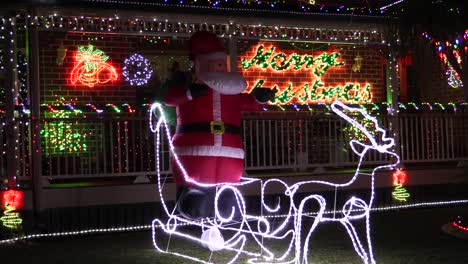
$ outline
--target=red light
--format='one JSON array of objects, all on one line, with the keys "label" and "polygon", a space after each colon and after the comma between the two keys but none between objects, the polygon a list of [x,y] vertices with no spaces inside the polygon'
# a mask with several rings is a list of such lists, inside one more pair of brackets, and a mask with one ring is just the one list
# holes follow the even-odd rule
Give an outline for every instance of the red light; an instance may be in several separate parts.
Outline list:
[{"label": "red light", "polygon": [[401,170],[397,170],[392,173],[393,178],[393,184],[395,185],[399,184],[403,185],[405,184],[407,180],[407,176],[406,172],[405,172]]},{"label": "red light", "polygon": [[459,224],[455,222],[457,221],[453,221],[452,224],[453,226],[459,229],[464,231],[468,231],[468,227],[463,227],[465,226],[457,225]]},{"label": "red light", "polygon": [[14,207],[15,209],[19,209],[23,204],[23,193],[22,191],[14,190],[11,190],[4,192],[2,196],[3,198],[3,204],[5,207],[8,206]]},{"label": "red light", "polygon": [[92,45],[89,45],[88,48],[79,47],[75,55],[75,64],[70,77],[71,83],[75,84],[79,81],[83,84],[93,88],[96,84],[106,83],[110,81],[114,81],[118,79],[118,75],[116,69],[111,65],[104,61],[108,60],[108,56],[105,56],[102,51],[96,49],[96,51]]}]

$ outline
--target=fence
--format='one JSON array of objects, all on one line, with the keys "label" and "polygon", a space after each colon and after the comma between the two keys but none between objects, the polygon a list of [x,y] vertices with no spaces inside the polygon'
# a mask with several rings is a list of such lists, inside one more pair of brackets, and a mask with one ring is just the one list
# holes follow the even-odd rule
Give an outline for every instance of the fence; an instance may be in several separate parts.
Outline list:
[{"label": "fence", "polygon": [[[48,183],[65,179],[116,179],[114,178],[145,176],[151,179],[155,174],[155,154],[154,137],[149,128],[147,112],[116,114],[87,114],[82,116],[56,117],[47,117],[42,120],[41,127],[42,151],[42,174]],[[243,120],[243,136],[246,154],[245,165],[247,171],[288,171],[307,170],[319,167],[339,167],[354,166],[358,158],[348,149],[349,138],[359,136],[350,132],[348,124],[343,120],[329,114],[320,114],[312,115],[307,113],[291,115],[250,114]],[[400,153],[403,162],[427,162],[458,161],[468,158],[468,115],[464,113],[454,114],[444,113],[436,114],[423,113],[419,114],[400,114],[394,122],[387,116],[380,116],[379,120],[384,128],[388,128],[392,134],[398,136],[400,147],[395,150]],[[29,176],[29,128],[27,122],[17,121],[18,145],[15,149],[17,172],[24,177]],[[0,121],[0,151],[1,177],[6,177],[6,155],[13,155],[7,152],[5,123]],[[170,173],[170,157],[167,138],[160,138],[161,148],[160,156],[162,173]],[[389,157],[370,153],[365,160],[366,164],[387,163]]]}]

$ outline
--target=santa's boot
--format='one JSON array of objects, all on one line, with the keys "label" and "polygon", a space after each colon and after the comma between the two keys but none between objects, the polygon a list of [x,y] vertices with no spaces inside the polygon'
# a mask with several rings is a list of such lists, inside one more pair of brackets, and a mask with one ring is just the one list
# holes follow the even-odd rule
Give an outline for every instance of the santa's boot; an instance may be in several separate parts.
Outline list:
[{"label": "santa's boot", "polygon": [[177,195],[177,209],[180,214],[184,217],[191,220],[197,220],[208,217],[212,217],[213,213],[213,205],[212,198],[209,191],[201,189],[185,186],[178,188]]},{"label": "santa's boot", "polygon": [[218,251],[223,249],[224,247],[224,239],[220,231],[217,227],[210,227],[203,232],[201,237],[202,243],[202,245],[212,251]]}]

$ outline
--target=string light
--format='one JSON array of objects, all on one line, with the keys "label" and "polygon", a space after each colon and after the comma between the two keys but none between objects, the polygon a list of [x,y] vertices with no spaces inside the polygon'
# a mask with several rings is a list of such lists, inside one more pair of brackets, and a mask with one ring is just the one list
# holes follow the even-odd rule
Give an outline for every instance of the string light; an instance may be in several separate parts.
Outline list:
[{"label": "string light", "polygon": [[41,127],[40,134],[44,137],[46,155],[58,154],[85,153],[88,151],[88,142],[92,135],[92,130],[88,129],[85,124],[78,122],[82,119],[86,118],[86,116],[82,110],[75,108],[72,102],[68,102],[62,96],[57,103],[58,106],[46,105],[48,110],[43,112],[47,119],[52,119],[52,122],[47,122]]},{"label": "string light", "polygon": [[[248,55],[240,56],[242,72],[249,84],[254,82],[254,85],[249,85],[245,92],[250,92],[257,88],[262,88],[265,83],[270,87],[278,88],[278,79],[287,80],[285,73],[293,73],[299,71],[303,71],[310,72],[313,77],[310,83],[306,82],[301,84],[301,88],[294,87],[294,83],[289,83],[286,88],[277,92],[276,97],[270,102],[273,104],[278,104],[282,105],[290,103],[295,103],[302,104],[323,102],[328,103],[337,100],[349,103],[368,103],[372,102],[372,96],[370,84],[367,83],[363,85],[349,82],[343,85],[339,85],[334,87],[327,87],[320,79],[330,68],[344,66],[344,61],[338,61],[341,53],[335,52],[329,54],[325,52],[315,56],[307,54],[301,55],[294,53],[289,54],[279,51],[277,47],[271,44],[261,43],[251,49],[252,51],[248,53],[256,54],[251,57]],[[261,79],[254,79],[257,75],[266,75]],[[251,72],[257,73],[252,76]]]},{"label": "string light", "polygon": [[[403,112],[414,113],[414,111],[422,111],[449,112],[456,112],[462,109],[466,109],[466,103],[446,103],[445,105],[441,103],[433,103],[425,102],[417,104],[413,102],[410,102],[406,104],[400,103],[398,104],[399,112]],[[323,102],[320,102],[316,104],[309,104],[291,103],[283,105],[269,105],[264,107],[264,111],[268,111],[283,110],[281,111],[299,110],[310,111],[311,107],[313,107],[316,109],[323,109],[322,105],[326,107],[330,105]],[[389,104],[385,102],[379,103],[359,104],[359,106],[367,110],[371,114],[375,115],[379,115],[385,112],[386,114]]]},{"label": "string light", "polygon": [[[149,119],[151,131],[155,133],[155,142],[156,164],[158,179],[158,189],[162,206],[168,218],[166,223],[159,219],[155,219],[152,225],[153,229],[152,236],[154,246],[157,251],[170,254],[204,263],[209,263],[196,257],[174,252],[170,252],[159,244],[156,227],[160,227],[166,234],[179,236],[209,247],[213,240],[205,240],[189,235],[177,230],[176,225],[180,223],[195,225],[203,229],[229,231],[233,234],[223,245],[217,245],[217,248],[238,252],[228,263],[233,263],[242,253],[250,257],[249,262],[264,263],[276,262],[283,263],[302,262],[307,263],[307,255],[310,239],[318,224],[324,222],[334,222],[342,224],[347,231],[356,252],[365,263],[375,263],[370,234],[370,213],[374,198],[374,175],[377,170],[393,168],[399,163],[399,156],[390,150],[394,145],[394,140],[386,136],[386,131],[379,127],[377,120],[361,108],[351,108],[336,100],[330,107],[338,115],[362,131],[367,137],[370,144],[356,140],[350,142],[351,149],[359,156],[359,162],[355,173],[351,180],[345,183],[338,184],[325,181],[303,181],[290,185],[279,179],[270,179],[264,182],[258,179],[244,178],[238,183],[205,184],[194,181],[186,172],[178,157],[170,140],[171,136],[161,105],[157,103],[152,105]],[[171,153],[180,169],[186,181],[198,187],[217,187],[215,202],[215,219],[200,223],[177,216],[166,204],[163,195],[159,155],[161,126],[165,129]],[[370,181],[371,197],[367,200],[352,196],[344,205],[341,211],[342,217],[327,217],[325,213],[326,199],[318,194],[311,194],[302,199],[297,207],[294,201],[295,195],[303,186],[314,185],[324,185],[341,188],[351,185],[361,175],[370,176]],[[236,187],[260,182],[261,188],[261,206],[269,213],[274,213],[280,211],[280,203],[271,208],[264,200],[265,188],[273,183],[282,185],[285,189],[284,195],[289,202],[288,212],[283,221],[274,227],[265,216],[255,216],[247,214],[244,198]],[[360,172],[361,163],[369,150],[375,150],[383,154],[388,154],[397,161],[393,164],[377,166],[370,174]],[[302,234],[302,225],[304,209],[310,200],[319,203],[319,211],[315,214],[315,219],[304,240]],[[237,202],[237,206],[232,208],[229,216],[220,215],[218,199],[225,191],[233,194]],[[378,142],[368,130],[346,113],[356,112],[375,123],[375,130],[382,135]],[[263,243],[263,239],[279,240],[284,242],[287,248],[277,256]],[[362,243],[352,222],[361,219],[365,220],[366,225],[365,236],[366,247]],[[261,248],[261,252],[256,252],[244,249],[248,237]],[[237,223],[238,227],[231,226],[236,210],[243,218]],[[155,127],[152,118],[153,114],[159,117]],[[353,214],[357,208],[361,213]],[[292,224],[292,228],[286,229]]]},{"label": "string light", "polygon": [[[123,232],[129,232],[145,230],[149,230],[153,228],[152,225],[141,225],[137,226],[118,227],[101,229],[91,229],[61,232],[34,234],[19,236],[9,239],[0,240],[0,244],[14,243],[19,241],[23,241],[31,239],[40,239],[56,237],[65,237],[83,235],[100,234],[104,233]],[[468,200],[448,200],[450,201],[427,202],[410,204],[406,204],[371,208],[371,212],[383,212],[398,211],[406,209],[425,208],[431,207],[448,206],[467,204]],[[273,219],[284,218],[290,215],[281,214],[276,215],[265,215],[264,218]],[[341,212],[331,210],[323,212],[326,215],[333,215]],[[308,213],[304,213],[303,216],[315,216],[317,212],[310,212]],[[173,226],[189,226],[191,224],[179,223]],[[353,212],[360,212],[360,209],[354,209]],[[156,228],[161,228],[161,226],[154,226]]]},{"label": "string light", "polygon": [[[462,67],[462,59],[460,53],[464,52],[466,54],[468,51],[466,44],[467,36],[468,29],[463,33],[457,33],[456,37],[452,38],[452,42],[447,41],[443,41],[437,40],[432,37],[426,32],[422,33],[422,36],[427,39],[430,43],[434,45],[437,52],[441,61],[446,69],[445,73],[447,80],[448,85],[454,88],[458,88],[463,87],[463,83],[460,77],[459,71],[458,73],[452,64],[447,57],[451,54],[453,54],[454,61],[461,71]],[[461,46],[464,46],[464,49],[461,49]],[[458,40],[462,38],[462,41]]]},{"label": "string light", "polygon": [[[351,30],[339,28],[327,28],[309,27],[297,25],[294,26],[247,24],[242,20],[237,21],[232,19],[228,21],[219,23],[194,23],[190,21],[182,20],[175,20],[172,18],[148,18],[144,19],[126,18],[120,18],[116,15],[109,17],[98,17],[94,16],[84,17],[52,15],[44,15],[27,18],[27,23],[46,30],[54,29],[74,31],[91,32],[128,32],[144,34],[144,35],[165,34],[169,33],[173,36],[185,36],[201,30],[206,30],[214,32],[222,37],[229,38],[233,37],[240,38],[246,38],[255,37],[265,39],[279,39],[283,40],[302,39],[317,41],[358,43],[381,45],[385,40],[383,32],[375,30]],[[356,13],[352,16],[356,19]]]},{"label": "string light", "polygon": [[456,222],[458,221],[453,221],[452,223],[452,227],[453,226],[459,229],[464,231],[468,231],[468,227],[460,225],[460,224]]},{"label": "string light", "polygon": [[278,0],[256,1],[250,1],[236,0],[231,2],[227,2],[214,0],[195,0],[191,1],[171,0],[165,0],[164,2],[144,1],[133,1],[131,2],[119,0],[85,0],[89,2],[108,4],[126,5],[144,7],[164,7],[209,9],[223,11],[231,11],[244,12],[248,11],[263,12],[269,12],[277,14],[293,14],[297,15],[312,14],[318,14],[341,15],[352,14],[356,16],[372,16],[391,14],[395,13],[397,11],[390,11],[388,12],[384,9],[350,6],[346,7],[343,5],[337,7],[325,4],[317,5],[315,0],[291,2]]},{"label": "string light", "polygon": [[141,86],[147,84],[148,80],[150,79],[153,72],[150,61],[139,54],[134,54],[127,58],[124,62],[124,66],[122,70],[122,74],[127,82],[131,85]]},{"label": "string light", "polygon": [[117,80],[118,76],[115,68],[109,64],[105,62],[109,57],[105,55],[100,49],[95,49],[93,45],[88,45],[87,49],[83,46],[79,46],[77,52],[75,56],[75,64],[73,69],[70,75],[70,79],[72,84],[76,84],[78,81],[86,86],[93,87],[98,84],[101,84]]},{"label": "string light", "polygon": [[384,10],[388,8],[401,3],[405,1],[406,0],[398,0],[394,2],[381,7],[380,10]]}]

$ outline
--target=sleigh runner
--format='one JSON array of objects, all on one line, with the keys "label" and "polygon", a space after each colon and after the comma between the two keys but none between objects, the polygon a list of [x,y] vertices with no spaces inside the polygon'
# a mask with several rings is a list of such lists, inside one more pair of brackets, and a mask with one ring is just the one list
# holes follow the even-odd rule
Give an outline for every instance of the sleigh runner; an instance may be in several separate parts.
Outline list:
[{"label": "sleigh runner", "polygon": [[[377,120],[367,114],[364,110],[351,108],[337,101],[331,105],[332,110],[366,135],[366,142],[351,140],[350,146],[354,153],[359,156],[359,163],[353,176],[349,181],[342,183],[335,183],[324,181],[305,181],[289,184],[279,179],[263,180],[245,177],[238,183],[203,184],[192,180],[186,173],[182,164],[177,162],[187,181],[201,188],[216,188],[213,217],[194,221],[178,214],[175,207],[169,207],[163,195],[164,181],[161,177],[158,154],[157,156],[158,188],[162,206],[168,219],[155,219],[152,224],[153,243],[157,251],[174,255],[198,262],[209,263],[214,252],[232,253],[226,263],[233,263],[240,257],[246,257],[250,263],[307,263],[311,237],[320,223],[340,223],[347,232],[357,254],[364,263],[375,263],[370,232],[370,212],[374,199],[374,177],[377,170],[394,168],[399,162],[399,158],[391,149],[394,145],[394,140],[386,136],[386,132],[379,126]],[[365,197],[352,197],[343,204],[341,211],[330,217],[325,211],[327,204],[325,197],[319,194],[309,194],[300,200],[295,199],[300,190],[312,185],[325,185],[340,189],[353,184],[358,177],[368,177],[370,184],[370,194]],[[177,155],[170,141],[171,135],[160,104],[154,104],[151,108],[150,118],[151,128],[155,135],[156,152],[159,153],[159,138],[164,130],[169,143],[171,153],[178,162]],[[180,237],[204,248],[211,254],[206,259],[172,251],[168,248],[171,237]],[[370,150],[395,157],[395,163],[375,167],[371,173],[360,173],[360,166],[366,155]],[[261,213],[253,214],[247,212],[246,200],[241,192],[242,187],[253,184],[260,187]],[[278,195],[278,201],[271,205],[265,199],[265,190],[272,185],[278,185],[285,190]],[[219,208],[224,205],[219,203],[218,198],[227,193],[233,195],[237,204],[222,214]],[[370,132],[346,112],[361,115],[375,124],[375,131]],[[364,225],[365,232],[359,233],[355,226],[359,222]],[[157,121],[153,122],[153,115],[160,117]],[[319,209],[310,212],[312,206]],[[186,226],[192,227],[187,232]],[[375,133],[381,137],[375,138]],[[166,237],[166,242],[161,238]]]}]

